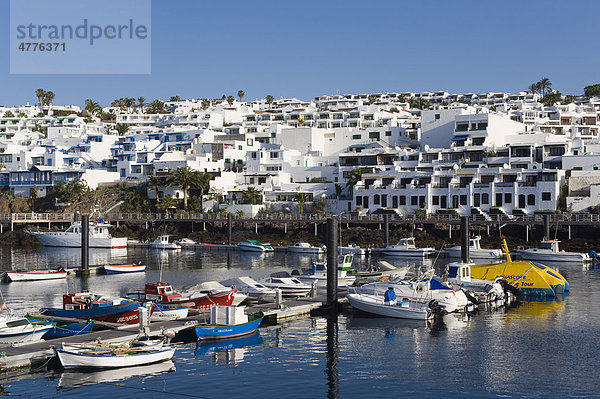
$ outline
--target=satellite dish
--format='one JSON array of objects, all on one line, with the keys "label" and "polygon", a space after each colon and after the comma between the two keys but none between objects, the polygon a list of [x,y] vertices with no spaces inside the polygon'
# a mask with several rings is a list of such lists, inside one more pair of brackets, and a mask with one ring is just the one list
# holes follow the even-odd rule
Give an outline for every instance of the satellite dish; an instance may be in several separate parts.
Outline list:
[{"label": "satellite dish", "polygon": [[430,147],[430,146],[426,144],[424,147],[425,152],[426,151],[429,151]]}]

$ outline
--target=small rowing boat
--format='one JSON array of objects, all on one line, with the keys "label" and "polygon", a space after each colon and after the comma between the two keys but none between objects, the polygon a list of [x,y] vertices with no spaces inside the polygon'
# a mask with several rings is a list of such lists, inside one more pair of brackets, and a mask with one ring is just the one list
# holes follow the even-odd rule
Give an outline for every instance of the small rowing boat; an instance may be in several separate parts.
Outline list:
[{"label": "small rowing boat", "polygon": [[199,341],[206,340],[215,340],[233,338],[248,335],[254,333],[258,328],[264,317],[263,312],[258,312],[247,315],[244,312],[244,307],[220,306],[212,306],[211,313],[210,323],[200,323],[195,325],[195,331]]},{"label": "small rowing boat", "polygon": [[135,273],[136,272],[144,272],[146,268],[146,265],[141,264],[141,261],[136,264],[108,264],[104,265],[104,269],[107,274]]},{"label": "small rowing boat", "polygon": [[6,275],[9,281],[13,282],[28,281],[38,281],[42,280],[63,279],[67,277],[67,273],[64,269],[60,268],[59,270],[43,270],[21,271],[7,271]]}]

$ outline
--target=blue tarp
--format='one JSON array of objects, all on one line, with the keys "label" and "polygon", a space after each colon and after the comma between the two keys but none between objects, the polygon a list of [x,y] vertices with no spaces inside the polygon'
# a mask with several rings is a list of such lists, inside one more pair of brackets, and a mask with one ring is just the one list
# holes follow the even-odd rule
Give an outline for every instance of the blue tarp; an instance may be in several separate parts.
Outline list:
[{"label": "blue tarp", "polygon": [[447,286],[443,284],[439,280],[435,279],[431,279],[430,284],[430,289],[433,290],[452,290],[452,288],[450,288]]},{"label": "blue tarp", "polygon": [[464,135],[460,136],[454,136],[452,140],[453,141],[460,141],[465,140],[469,137],[467,136]]}]

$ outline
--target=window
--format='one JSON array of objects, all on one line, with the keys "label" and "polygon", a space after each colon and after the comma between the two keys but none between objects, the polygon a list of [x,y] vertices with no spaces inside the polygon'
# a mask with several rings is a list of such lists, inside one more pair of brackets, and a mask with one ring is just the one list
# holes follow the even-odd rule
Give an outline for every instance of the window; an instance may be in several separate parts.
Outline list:
[{"label": "window", "polygon": [[373,204],[375,205],[379,205],[380,203],[380,197],[377,193],[375,196],[374,194]]},{"label": "window", "polygon": [[383,207],[387,207],[387,196],[386,194],[382,194],[381,197],[381,206]]},{"label": "window", "polygon": [[489,204],[489,194],[487,193],[482,193],[481,198],[481,203],[485,205]]},{"label": "window", "polygon": [[385,136],[390,137],[392,133],[391,131],[386,131],[385,134]]},{"label": "window", "polygon": [[474,193],[473,196],[473,206],[475,207],[479,207],[480,205],[480,194],[478,193]]},{"label": "window", "polygon": [[460,195],[460,205],[467,205],[467,195]]},{"label": "window", "polygon": [[398,196],[392,196],[392,208],[397,208],[398,206]]},{"label": "window", "polygon": [[435,115],[435,120],[439,120],[440,119],[440,115],[441,114],[437,113]]},{"label": "window", "polygon": [[496,203],[495,205],[499,207],[502,206],[503,202],[503,194],[501,193],[496,193]]},{"label": "window", "polygon": [[432,196],[432,203],[434,206],[438,206],[439,204],[439,196]]},{"label": "window", "polygon": [[418,196],[411,196],[411,205],[413,206],[417,206],[418,204]]},{"label": "window", "polygon": [[533,194],[529,194],[527,197],[527,204],[531,206],[534,206],[535,204],[535,195]]},{"label": "window", "polygon": [[369,198],[368,196],[364,196],[363,199],[363,206],[364,208],[368,208],[369,206]]},{"label": "window", "polygon": [[242,145],[238,145],[238,150],[242,150],[243,149]]},{"label": "window", "polygon": [[505,193],[504,197],[504,201],[507,205],[508,204],[512,203],[512,194],[510,193]]},{"label": "window", "polygon": [[362,206],[362,196],[357,196],[356,199],[356,206]]},{"label": "window", "polygon": [[361,135],[359,134],[355,134],[357,135],[353,135],[352,138],[354,140],[359,140],[361,139]]},{"label": "window", "polygon": [[405,195],[401,195],[399,198],[399,203],[401,206],[406,205],[406,197]]},{"label": "window", "polygon": [[380,133],[378,132],[369,132],[369,139],[379,141],[380,137]]},{"label": "window", "polygon": [[253,140],[252,138],[248,138],[247,141],[247,146],[253,146]]},{"label": "window", "polygon": [[550,201],[551,199],[551,192],[542,192],[542,201]]},{"label": "window", "polygon": [[278,154],[279,156],[278,152],[270,152],[270,158],[273,159],[278,158]]}]

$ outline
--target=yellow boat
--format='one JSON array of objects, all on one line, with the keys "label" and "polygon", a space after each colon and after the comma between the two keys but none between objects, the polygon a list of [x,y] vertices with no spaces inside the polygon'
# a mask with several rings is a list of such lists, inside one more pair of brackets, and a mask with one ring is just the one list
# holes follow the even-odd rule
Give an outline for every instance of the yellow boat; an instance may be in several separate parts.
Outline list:
[{"label": "yellow boat", "polygon": [[489,280],[493,281],[498,278],[502,278],[521,290],[523,296],[544,297],[552,297],[570,291],[570,287],[567,281],[558,271],[541,264],[528,261],[512,261],[508,249],[505,239],[503,237],[503,245],[507,260],[506,262],[491,264],[471,265],[471,277],[476,279]]}]

